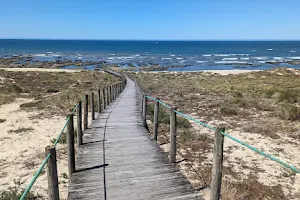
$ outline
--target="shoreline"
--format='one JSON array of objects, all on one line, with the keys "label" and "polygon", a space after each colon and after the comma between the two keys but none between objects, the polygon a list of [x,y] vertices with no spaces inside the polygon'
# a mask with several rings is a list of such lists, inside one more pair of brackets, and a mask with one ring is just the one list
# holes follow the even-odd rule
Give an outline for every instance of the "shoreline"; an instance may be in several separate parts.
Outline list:
[{"label": "shoreline", "polygon": [[[233,69],[231,70],[208,70],[190,71],[141,71],[144,73],[185,73],[205,72],[216,73],[223,75],[236,74],[246,73],[253,72],[264,71],[262,70],[245,70],[237,69]],[[24,72],[31,71],[50,72],[80,72],[84,70],[82,69],[60,69],[54,68],[56,69],[50,68],[0,68],[0,70],[11,71],[17,71]]]},{"label": "shoreline", "polygon": [[169,74],[176,73],[194,73],[203,72],[216,73],[222,75],[238,74],[254,72],[265,71],[263,70],[245,70],[237,69],[233,69],[231,70],[207,70],[191,71],[142,71],[140,72],[147,73],[171,73]]}]

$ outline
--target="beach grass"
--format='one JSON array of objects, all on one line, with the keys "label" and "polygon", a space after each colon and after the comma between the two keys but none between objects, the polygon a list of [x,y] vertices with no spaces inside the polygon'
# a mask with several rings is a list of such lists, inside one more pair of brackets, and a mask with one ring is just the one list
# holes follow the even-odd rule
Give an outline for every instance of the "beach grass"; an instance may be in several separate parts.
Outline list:
[{"label": "beach grass", "polygon": [[[252,143],[252,139],[248,139],[249,135],[269,141],[269,145],[262,148],[272,152],[277,156],[283,156],[285,152],[289,150],[289,145],[300,144],[293,138],[299,138],[300,102],[300,71],[283,68],[271,70],[229,75],[224,76],[216,73],[200,72],[150,72],[128,73],[131,77],[136,78],[148,95],[159,98],[169,105],[177,106],[177,108],[185,113],[213,126],[220,124],[225,124],[227,130],[233,130],[238,131],[240,136]],[[288,187],[284,182],[278,182],[283,179],[271,173],[258,161],[241,161],[245,150],[230,145],[225,148],[225,164],[223,172],[226,178],[223,180],[222,199],[230,200],[239,199],[247,200],[268,198],[280,200],[292,197],[282,191]],[[211,157],[213,145],[213,134],[207,130],[200,128],[191,123],[188,127],[179,127],[177,131],[177,143],[179,150],[188,163],[181,168],[188,178],[196,188],[202,188],[211,181]],[[158,142],[163,146],[169,142],[169,115],[160,112],[162,119],[160,118]],[[259,172],[272,178],[279,183],[275,186],[266,182],[259,181]],[[295,175],[288,176],[285,169],[279,168],[284,176],[294,180]],[[271,148],[272,144],[277,144],[281,141],[281,148]],[[193,165],[198,174],[193,173],[189,166]],[[242,174],[246,170],[251,170],[249,175]],[[254,146],[261,142],[258,140],[253,142]],[[153,106],[149,105],[151,112],[153,112]],[[229,156],[236,155],[240,154],[233,159]],[[152,113],[148,119],[152,120]]]},{"label": "beach grass", "polygon": [[68,72],[52,72],[30,71],[21,71],[23,72],[0,70],[0,76],[3,81],[0,84],[2,93],[0,95],[0,105],[10,103],[19,98],[27,98],[32,100],[21,105],[21,109],[30,110],[35,109],[47,111],[53,114],[57,113],[61,114],[65,114],[71,110],[84,95],[91,91],[95,91],[99,88],[106,86],[118,81],[118,78],[106,73],[94,71]]}]

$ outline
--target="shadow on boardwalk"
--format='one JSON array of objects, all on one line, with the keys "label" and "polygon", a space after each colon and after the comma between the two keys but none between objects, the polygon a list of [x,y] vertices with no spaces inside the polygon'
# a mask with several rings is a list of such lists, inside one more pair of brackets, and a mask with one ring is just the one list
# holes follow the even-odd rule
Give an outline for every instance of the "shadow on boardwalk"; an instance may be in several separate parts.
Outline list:
[{"label": "shadow on boardwalk", "polygon": [[169,163],[167,156],[154,141],[150,140],[148,131],[142,127],[142,123],[136,102],[134,82],[127,78],[127,86],[121,95],[110,105],[101,114],[92,124],[90,128],[85,133],[83,140],[84,144],[80,146],[76,162],[76,173],[73,174],[69,188],[69,195],[68,199],[103,199],[132,200],[139,199],[141,200],[172,199],[176,200],[183,199],[189,200],[194,199],[202,199],[187,180],[173,164]]}]

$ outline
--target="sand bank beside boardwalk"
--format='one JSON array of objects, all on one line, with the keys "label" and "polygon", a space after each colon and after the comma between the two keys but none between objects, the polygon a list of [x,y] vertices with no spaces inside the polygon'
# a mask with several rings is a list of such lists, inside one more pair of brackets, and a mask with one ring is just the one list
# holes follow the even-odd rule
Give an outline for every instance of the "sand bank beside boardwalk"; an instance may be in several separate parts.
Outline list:
[{"label": "sand bank beside boardwalk", "polygon": [[[87,93],[98,89],[99,85],[104,87],[116,83],[120,79],[110,74],[84,70],[80,72],[77,70],[67,70],[47,69],[33,68],[35,69],[21,68],[15,69],[9,68],[8,71],[4,70],[0,70],[0,107],[1,111],[0,120],[0,167],[1,171],[0,176],[0,195],[9,193],[9,197],[15,193],[20,194],[25,189],[45,158],[45,147],[53,143],[64,126],[66,119],[66,114],[70,112],[82,97]],[[57,146],[57,158],[60,193],[60,199],[66,199],[68,190],[68,177],[65,133]],[[30,191],[34,195],[38,194],[42,196],[36,199],[47,199],[47,177],[45,167],[40,174]],[[80,73],[68,73],[66,72],[78,71]],[[67,73],[55,73],[63,71]],[[74,121],[77,121],[75,116]]]},{"label": "sand bank beside boardwalk", "polygon": [[19,71],[23,72],[32,71],[49,72],[79,72],[83,70],[77,69],[60,69],[44,68],[0,68],[0,70],[13,71]]},{"label": "sand bank beside boardwalk", "polygon": [[[16,182],[21,184],[20,192],[26,187],[45,157],[45,148],[47,145],[51,145],[51,140],[56,137],[61,130],[65,122],[65,117],[54,115],[51,119],[45,118],[38,118],[39,112],[35,111],[29,112],[20,109],[20,104],[25,103],[32,102],[32,99],[18,99],[12,103],[1,105],[1,118],[6,120],[0,124],[0,128],[2,131],[0,135],[0,165],[1,169],[0,182],[0,192],[7,191],[9,187],[14,187]],[[60,182],[60,194],[62,199],[66,199],[67,193],[67,186],[68,179],[64,178],[63,174],[68,174],[67,167],[66,144],[60,144],[57,146],[58,168],[58,174]],[[47,177],[44,170],[30,191],[34,193],[38,193],[44,197],[46,197],[47,191]]]},{"label": "sand bank beside boardwalk", "polygon": [[235,69],[237,70],[207,70],[191,71],[148,71],[146,72],[155,73],[184,73],[201,72],[206,72],[215,73],[223,75],[236,74],[246,73],[253,72],[264,71],[262,70],[239,70]]},{"label": "sand bank beside boardwalk", "polygon": [[236,74],[247,73],[252,72],[263,71],[261,70],[203,70],[203,72],[207,72],[216,73],[223,75]]},{"label": "sand bank beside boardwalk", "polygon": [[[50,72],[79,72],[83,70],[79,69],[61,69],[43,68],[0,68],[0,70],[13,71],[24,71],[22,72],[29,71],[33,71]],[[241,70],[235,69],[237,70],[209,70],[191,71],[187,71],[185,72],[204,72],[217,73],[223,75],[236,74],[247,73],[252,72],[261,71],[263,70]],[[152,71],[149,73],[162,73],[160,72],[169,73],[177,73],[179,72],[184,73],[185,71],[172,71],[173,72],[167,71]]]}]

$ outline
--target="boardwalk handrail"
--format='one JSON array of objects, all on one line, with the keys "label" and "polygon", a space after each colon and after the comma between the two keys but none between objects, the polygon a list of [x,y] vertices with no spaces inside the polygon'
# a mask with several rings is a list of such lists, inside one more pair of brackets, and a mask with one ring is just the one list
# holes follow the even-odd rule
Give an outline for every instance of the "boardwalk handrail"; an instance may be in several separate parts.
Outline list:
[{"label": "boardwalk handrail", "polygon": [[[26,199],[25,198],[29,192],[36,180],[41,173],[47,163],[50,158],[50,152],[43,161],[38,170],[35,174],[33,178],[32,178],[30,182],[22,194],[22,197],[21,195],[20,200]],[[70,119],[68,116],[63,127],[55,141],[53,146],[56,147],[59,141],[67,126]],[[77,104],[72,111],[73,113],[76,110],[79,104]],[[81,101],[85,100],[85,96]]]},{"label": "boardwalk handrail", "polygon": [[[292,165],[290,165],[271,155],[266,153],[265,152],[238,139],[232,136],[225,132],[221,132],[221,134],[236,142],[261,155],[280,164],[285,167],[290,169],[297,173],[300,173],[300,170],[295,167]],[[192,121],[207,128],[211,130],[216,131],[216,128],[210,125],[200,121],[195,118],[194,118],[179,111],[175,110],[174,112],[175,112],[184,118]],[[162,105],[168,109],[172,108],[170,107],[172,106],[168,105],[162,101],[157,99],[157,98],[150,96],[147,95],[141,87],[139,84],[138,86],[142,92],[143,95],[146,95],[145,97],[153,101],[157,102]]]},{"label": "boardwalk handrail", "polygon": [[[159,99],[148,95],[142,88],[135,79],[137,99],[141,114],[142,112],[143,126],[146,128],[148,128],[146,120],[147,104],[147,100],[151,100],[155,102],[154,112],[153,119],[154,124],[153,129],[153,135],[155,140],[157,140],[158,126],[159,108],[159,104],[170,110],[170,148],[169,155],[171,163],[176,163],[176,152],[184,157],[176,148],[176,127],[177,123],[176,114],[177,114],[184,118],[192,121],[215,132],[215,137],[214,141],[213,154],[212,178],[210,188],[211,186],[211,200],[218,200],[220,199],[222,179],[223,154],[224,142],[224,136],[251,150],[271,160],[276,162],[285,167],[290,169],[296,173],[300,173],[300,170],[294,166],[287,163],[271,155],[232,136],[225,132],[225,127],[218,127],[216,128],[181,112],[176,110],[176,107],[174,107],[165,103]],[[192,166],[189,167],[199,175]]]},{"label": "boardwalk handrail", "polygon": [[[102,91],[102,98],[100,95],[101,90],[99,88],[98,93],[98,102],[99,102],[98,106],[100,106],[100,101],[102,104],[103,110],[104,110],[106,106],[112,102],[124,89],[126,85],[126,78],[125,76],[118,73],[113,73],[113,71],[109,70],[105,70],[106,72],[119,77],[122,79],[118,82],[114,84],[103,88]],[[45,158],[41,164],[28,185],[22,194],[20,198],[20,200],[24,200],[37,179],[46,165],[49,161],[51,157],[51,153],[47,153],[46,157]],[[68,116],[63,127],[61,131],[58,135],[52,147],[50,148],[54,148],[54,152],[57,145],[60,140],[63,133],[70,123],[70,115],[68,115]],[[87,108],[88,108],[88,95],[85,95],[71,111],[72,119],[73,120],[73,113],[79,108],[82,109],[81,104],[83,102],[85,102],[86,108]],[[49,195],[49,199],[57,200],[59,199],[58,192],[58,184],[55,189],[53,190],[57,190],[57,195],[58,197],[51,196],[51,194],[47,194]],[[55,187],[49,183],[49,177],[48,178],[48,189],[54,189],[49,187]],[[78,121],[78,125],[80,124],[81,126],[82,122],[83,121]],[[94,108],[95,104],[94,106],[92,102],[91,107],[92,108]],[[81,117],[77,117],[77,120],[81,120]],[[88,109],[85,111],[87,112],[83,114],[87,115]],[[108,95],[112,97],[113,98],[109,98]],[[99,112],[102,109],[98,109]],[[72,121],[72,125],[73,127],[73,121]],[[73,136],[73,140],[75,140],[74,139],[74,135]],[[73,146],[75,142],[73,141]],[[48,177],[50,175],[47,173]],[[74,127],[71,128],[74,130]],[[56,172],[57,173],[57,168],[56,170],[55,168]],[[57,174],[55,175],[57,178]],[[70,163],[67,164],[70,165]],[[69,143],[68,146],[69,148]],[[69,173],[70,175],[70,170]],[[69,179],[71,178],[70,176]]]}]

